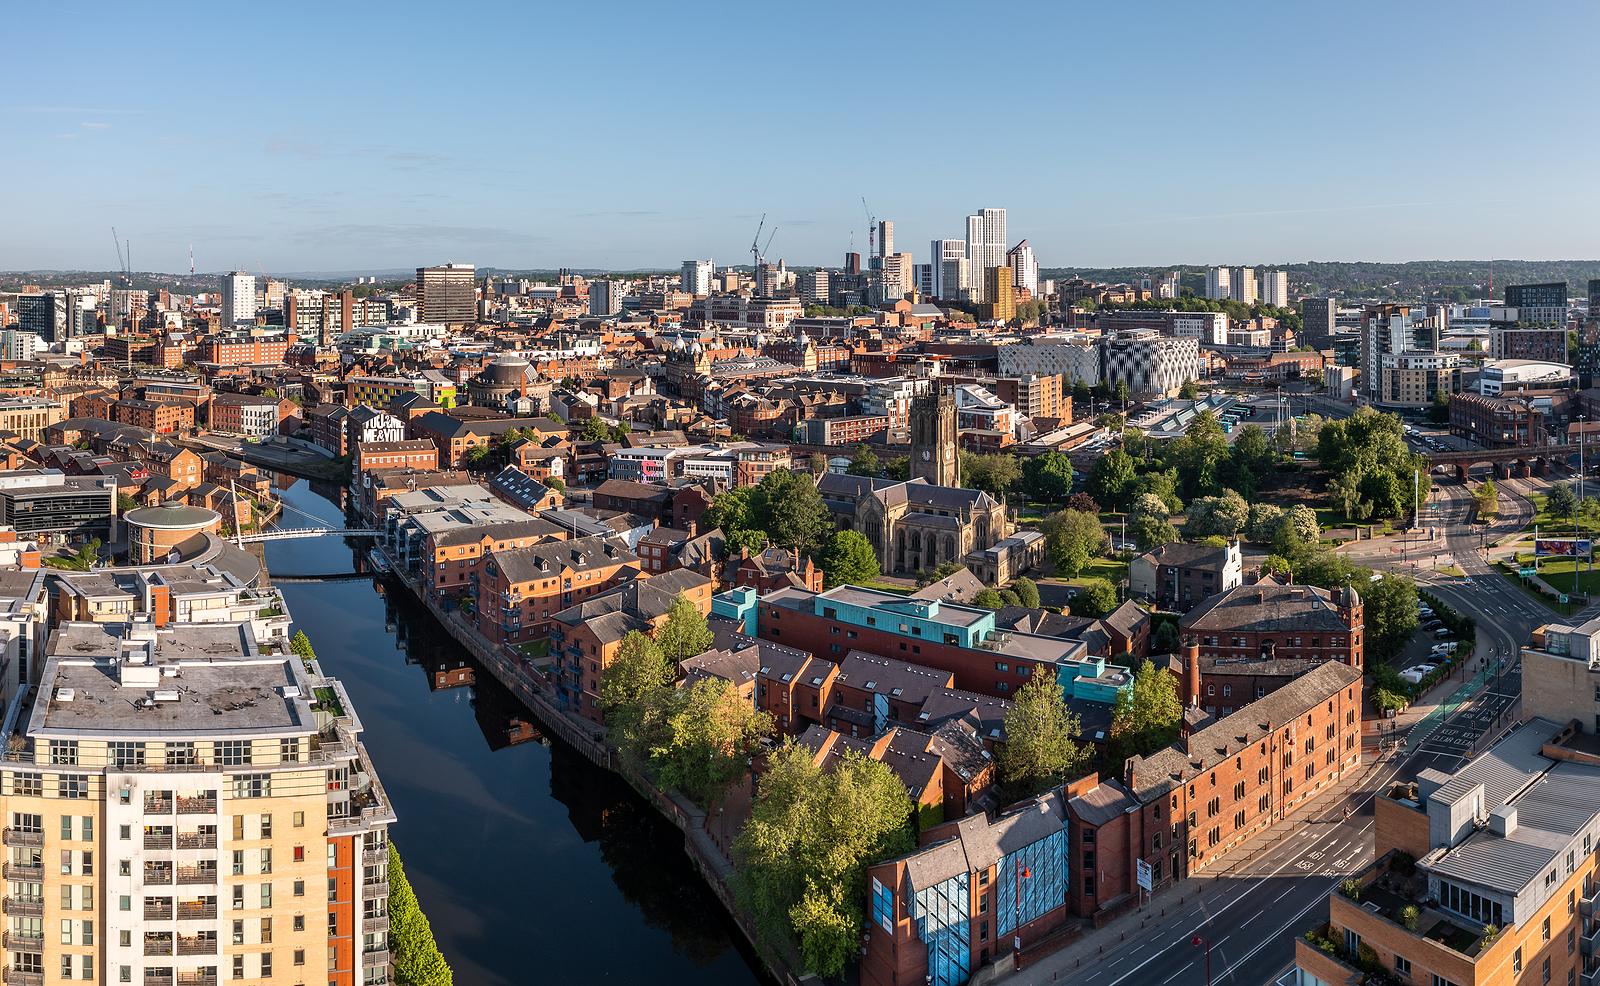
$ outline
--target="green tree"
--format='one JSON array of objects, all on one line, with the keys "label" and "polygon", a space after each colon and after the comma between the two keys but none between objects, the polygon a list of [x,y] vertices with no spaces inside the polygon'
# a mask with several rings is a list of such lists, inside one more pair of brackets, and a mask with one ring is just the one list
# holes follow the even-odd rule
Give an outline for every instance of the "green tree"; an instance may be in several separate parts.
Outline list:
[{"label": "green tree", "polygon": [[1130,525],[1135,540],[1142,551],[1178,540],[1176,529],[1168,521],[1167,507],[1157,495],[1150,493],[1143,493],[1134,498],[1130,513]]},{"label": "green tree", "polygon": [[543,482],[549,488],[564,493],[566,489],[565,481],[559,477],[551,476]]},{"label": "green tree", "polygon": [[1248,520],[1250,506],[1243,496],[1231,490],[1227,490],[1220,496],[1199,498],[1189,503],[1184,530],[1185,535],[1191,540],[1212,535],[1220,535],[1226,538],[1235,536],[1243,530]]},{"label": "green tree", "polygon": [[1104,552],[1108,544],[1107,534],[1097,515],[1078,510],[1068,509],[1053,514],[1045,523],[1046,551],[1058,574],[1071,578],[1077,577],[1090,562]]},{"label": "green tree", "polygon": [[833,588],[840,585],[864,585],[880,576],[880,565],[876,554],[867,538],[856,531],[846,530],[833,533],[819,553],[816,562],[823,569],[825,588]]},{"label": "green tree", "polygon": [[1320,467],[1346,486],[1344,496],[1356,496],[1370,506],[1370,516],[1381,518],[1398,518],[1410,512],[1414,484],[1418,495],[1425,499],[1431,488],[1427,459],[1412,452],[1406,443],[1403,424],[1395,415],[1378,412],[1370,407],[1361,407],[1349,418],[1325,422],[1318,431],[1316,453]]},{"label": "green tree", "polygon": [[1551,485],[1547,492],[1545,505],[1549,516],[1560,519],[1567,519],[1572,517],[1577,505],[1576,498],[1572,484],[1563,482]]},{"label": "green tree", "polygon": [[1157,654],[1168,654],[1176,652],[1180,644],[1180,639],[1177,624],[1170,620],[1163,620],[1156,625],[1151,638],[1151,649]]},{"label": "green tree", "polygon": [[960,455],[963,484],[968,488],[980,490],[997,499],[1019,483],[1022,473],[1020,464],[1015,456],[1006,454],[980,454],[963,451]]},{"label": "green tree", "polygon": [[1361,586],[1364,606],[1363,616],[1368,635],[1368,643],[1374,656],[1385,661],[1399,653],[1419,627],[1417,588],[1412,580],[1396,574],[1386,574],[1376,582],[1366,582]]},{"label": "green tree", "polygon": [[1197,496],[1218,494],[1222,490],[1224,466],[1229,462],[1230,450],[1227,438],[1214,414],[1209,411],[1201,411],[1191,422],[1184,435],[1170,443],[1164,458],[1167,465],[1177,470],[1178,492],[1185,501]]},{"label": "green tree", "polygon": [[848,750],[826,772],[816,764],[810,749],[790,740],[771,757],[752,806],[750,820],[737,838],[734,857],[736,891],[767,940],[794,940],[808,970],[823,977],[836,977],[857,949],[865,907],[866,867],[873,862],[901,855],[915,847],[909,822],[914,806],[903,784],[888,766]]},{"label": "green tree", "polygon": [[608,442],[613,440],[613,432],[611,426],[603,419],[597,416],[592,416],[584,420],[579,432],[579,440],[586,442]]},{"label": "green tree", "polygon": [[1177,682],[1173,674],[1146,658],[1135,673],[1132,685],[1118,693],[1113,714],[1111,737],[1118,754],[1116,759],[1119,763],[1133,755],[1147,756],[1165,748],[1177,739],[1182,716],[1182,705],[1177,694]]},{"label": "green tree", "polygon": [[388,868],[390,937],[395,981],[403,986],[453,986],[453,973],[437,944],[429,922],[406,875],[395,843],[391,840],[389,844]]},{"label": "green tree", "polygon": [[1073,471],[1070,459],[1066,454],[1053,451],[1030,457],[1023,464],[1021,481],[1024,490],[1034,499],[1054,502],[1064,500],[1072,491]]},{"label": "green tree", "polygon": [[1119,603],[1116,589],[1111,582],[1103,578],[1089,578],[1071,601],[1071,612],[1075,615],[1096,619],[1100,618],[1115,610]]},{"label": "green tree", "polygon": [[1475,503],[1478,516],[1486,519],[1495,517],[1498,513],[1498,492],[1492,477],[1487,477],[1485,481],[1473,490],[1472,495]]},{"label": "green tree", "polygon": [[827,457],[819,453],[814,453],[808,457],[808,466],[810,473],[814,476],[820,476],[826,472],[828,463]]},{"label": "green tree", "polygon": [[1320,527],[1314,510],[1304,504],[1294,504],[1282,517],[1273,538],[1274,552],[1292,561],[1303,557],[1316,549],[1320,538]]},{"label": "green tree", "polygon": [[1196,400],[1199,396],[1199,390],[1195,381],[1191,380],[1185,382],[1180,389],[1179,398],[1185,400]]},{"label": "green tree", "polygon": [[475,445],[467,450],[463,455],[462,462],[468,470],[477,470],[485,468],[489,464],[492,454],[491,449],[485,445]]},{"label": "green tree", "polygon": [[1130,395],[1129,388],[1125,380],[1119,380],[1116,384],[1113,393],[1114,399],[1121,404],[1126,405]]},{"label": "green tree", "polygon": [[128,494],[119,492],[116,498],[118,515],[121,515],[138,508],[139,504],[135,498]]},{"label": "green tree", "polygon": [[672,693],[675,699],[666,719],[666,729],[649,754],[662,785],[681,791],[703,807],[719,802],[726,789],[749,769],[749,760],[759,748],[760,740],[774,728],[771,716],[757,710],[724,678],[703,677]]},{"label": "green tree", "polygon": [[1162,502],[1168,515],[1182,510],[1184,501],[1178,494],[1178,476],[1175,469],[1148,471],[1137,478],[1132,489],[1133,500],[1144,493],[1154,496]]},{"label": "green tree", "polygon": [[714,639],[705,616],[686,595],[680,593],[674,601],[669,611],[667,620],[655,632],[654,639],[664,656],[676,665],[686,658],[698,655],[711,648]]},{"label": "green tree", "polygon": [[1445,424],[1449,423],[1450,395],[1442,390],[1436,394],[1427,411],[1427,417],[1430,422],[1436,424]]},{"label": "green tree", "polygon": [[811,477],[790,471],[777,471],[768,474],[750,493],[750,510],[754,527],[764,532],[772,544],[793,548],[808,555],[820,547],[831,526],[828,512]]},{"label": "green tree", "polygon": [[290,645],[291,652],[305,661],[315,660],[316,656],[312,645],[308,637],[303,630],[296,630],[291,638]]},{"label": "green tree", "polygon": [[637,727],[643,716],[647,701],[655,692],[670,688],[675,678],[674,668],[655,641],[640,631],[632,630],[625,635],[614,658],[601,673],[600,704],[608,728],[621,746],[635,743]]},{"label": "green tree", "polygon": [[885,466],[885,474],[887,478],[902,482],[907,481],[910,477],[910,462],[907,456],[899,456],[889,460]]},{"label": "green tree", "polygon": [[997,610],[1006,604],[997,589],[986,587],[978,592],[974,597],[971,603],[975,606],[991,610]]},{"label": "green tree", "polygon": [[1100,504],[1108,508],[1125,509],[1136,477],[1135,463],[1132,457],[1121,449],[1114,449],[1096,461],[1087,483],[1087,492]]},{"label": "green tree", "polygon": [[1040,597],[1037,585],[1031,578],[1021,577],[1014,582],[1012,587],[1018,597],[1020,605],[1032,609],[1040,608]]},{"label": "green tree", "polygon": [[1272,504],[1252,503],[1249,508],[1248,515],[1244,529],[1245,538],[1256,545],[1270,545],[1275,537],[1284,513],[1281,507]]},{"label": "green tree", "polygon": [[858,447],[847,469],[849,475],[872,477],[878,476],[882,470],[882,465],[877,455],[864,444]]},{"label": "green tree", "polygon": [[1247,497],[1252,496],[1260,487],[1261,479],[1275,466],[1276,454],[1263,429],[1257,424],[1248,424],[1241,429],[1230,450],[1227,464],[1224,470],[1229,485]]},{"label": "green tree", "polygon": [[1005,717],[1005,742],[998,757],[1001,775],[1011,797],[1019,797],[1038,792],[1072,779],[1087,760],[1086,750],[1077,743],[1081,724],[1067,709],[1061,687],[1052,672],[1037,667],[1033,676],[1015,694],[1012,704]]},{"label": "green tree", "polygon": [[1012,607],[1020,607],[1022,604],[1019,596],[1013,589],[1007,588],[1003,588],[998,590],[1003,606]]}]

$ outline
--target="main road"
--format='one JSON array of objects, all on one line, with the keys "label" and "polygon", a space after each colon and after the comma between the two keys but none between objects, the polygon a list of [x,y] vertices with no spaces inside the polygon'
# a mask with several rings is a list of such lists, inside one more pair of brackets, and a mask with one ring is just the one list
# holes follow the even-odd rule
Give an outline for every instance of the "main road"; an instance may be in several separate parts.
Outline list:
[{"label": "main road", "polygon": [[[1017,978],[1027,984],[1069,982],[1086,986],[1256,986],[1276,981],[1292,964],[1293,940],[1326,913],[1326,897],[1337,884],[1373,861],[1373,797],[1396,779],[1407,779],[1428,768],[1452,771],[1515,724],[1521,694],[1519,649],[1532,627],[1554,618],[1553,613],[1495,571],[1480,554],[1481,533],[1471,525],[1472,505],[1467,489],[1453,483],[1441,484],[1431,521],[1442,530],[1443,549],[1465,575],[1439,576],[1427,565],[1380,550],[1366,561],[1379,567],[1414,572],[1430,592],[1478,621],[1477,661],[1495,672],[1476,679],[1485,686],[1469,697],[1442,702],[1437,711],[1409,728],[1405,750],[1375,764],[1354,792],[1326,803],[1236,855],[1232,866],[1194,877],[1146,906],[1147,919],[1124,932],[1112,929],[1024,969]],[[1502,483],[1503,511],[1490,537],[1522,528],[1532,517],[1531,503]]]}]

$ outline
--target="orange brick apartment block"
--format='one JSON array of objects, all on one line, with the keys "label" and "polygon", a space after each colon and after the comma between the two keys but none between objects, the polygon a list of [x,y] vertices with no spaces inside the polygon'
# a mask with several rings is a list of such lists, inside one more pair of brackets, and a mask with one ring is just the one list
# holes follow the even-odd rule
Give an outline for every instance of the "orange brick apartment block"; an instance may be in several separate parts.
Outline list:
[{"label": "orange brick apartment block", "polygon": [[1356,984],[1375,971],[1396,982],[1436,986],[1594,986],[1600,981],[1600,889],[1596,852],[1600,838],[1600,742],[1568,726],[1535,717],[1453,775],[1425,769],[1414,784],[1399,785],[1377,800],[1376,861],[1354,878],[1354,894],[1336,889],[1329,897],[1329,923],[1295,944],[1299,983]]}]

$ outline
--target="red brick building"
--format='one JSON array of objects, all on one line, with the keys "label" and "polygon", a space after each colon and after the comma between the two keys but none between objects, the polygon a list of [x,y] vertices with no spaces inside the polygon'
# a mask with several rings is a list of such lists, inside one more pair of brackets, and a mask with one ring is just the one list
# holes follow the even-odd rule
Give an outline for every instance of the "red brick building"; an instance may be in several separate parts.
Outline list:
[{"label": "red brick building", "polygon": [[800,556],[786,548],[770,546],[754,554],[746,548],[741,548],[736,566],[729,579],[733,585],[753,587],[762,596],[781,588],[794,587],[820,593],[823,588],[823,573],[810,558]]},{"label": "red brick building", "polygon": [[424,439],[413,439],[393,442],[365,442],[357,445],[353,467],[358,474],[369,469],[396,468],[435,469],[438,465],[438,447],[431,441]]},{"label": "red brick building", "polygon": [[587,537],[574,540],[492,550],[483,563],[475,597],[478,628],[495,646],[521,644],[546,637],[552,615],[612,588],[622,579],[625,570],[638,571],[639,559],[619,541],[604,537]]}]

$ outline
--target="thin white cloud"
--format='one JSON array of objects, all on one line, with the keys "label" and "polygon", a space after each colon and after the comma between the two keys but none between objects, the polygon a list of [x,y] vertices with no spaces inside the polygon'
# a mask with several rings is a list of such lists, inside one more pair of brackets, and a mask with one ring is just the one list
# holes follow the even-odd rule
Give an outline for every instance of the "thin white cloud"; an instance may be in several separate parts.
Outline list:
[{"label": "thin white cloud", "polygon": [[112,124],[101,121],[84,121],[79,124],[80,128],[90,130],[96,130],[109,129]]}]

